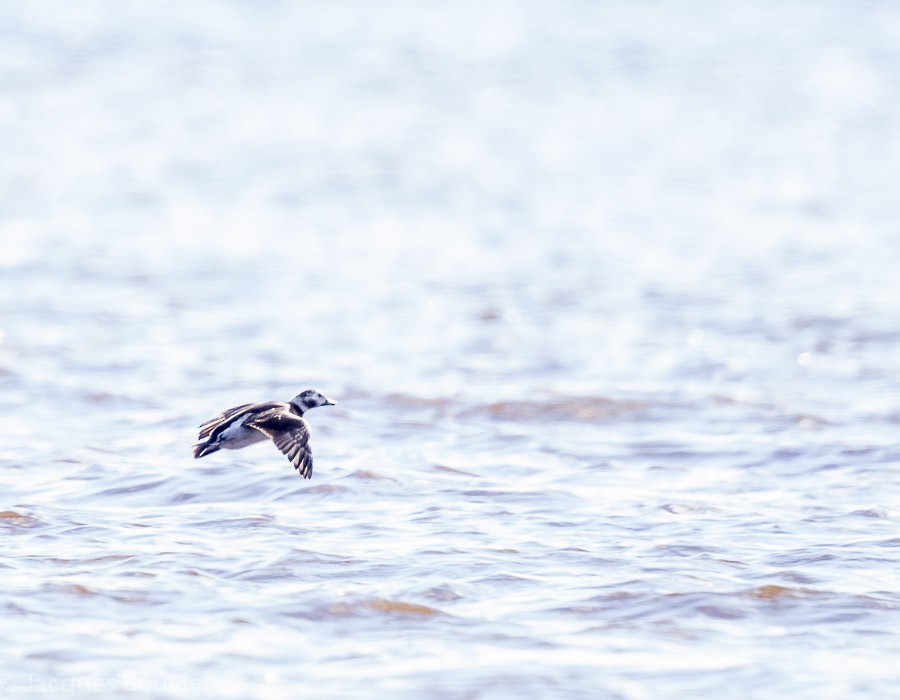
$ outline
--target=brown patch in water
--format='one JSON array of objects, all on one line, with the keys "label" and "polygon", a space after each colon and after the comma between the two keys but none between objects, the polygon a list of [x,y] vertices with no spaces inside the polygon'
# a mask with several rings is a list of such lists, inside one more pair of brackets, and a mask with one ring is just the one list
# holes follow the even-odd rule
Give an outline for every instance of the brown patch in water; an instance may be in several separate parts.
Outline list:
[{"label": "brown patch in water", "polygon": [[7,510],[0,512],[0,521],[4,521],[8,524],[13,526],[26,528],[30,527],[34,527],[40,524],[40,521],[32,516],[14,511]]},{"label": "brown patch in water", "polygon": [[771,600],[777,600],[787,598],[797,598],[807,596],[812,592],[806,589],[790,588],[772,584],[767,584],[745,592],[749,597]]},{"label": "brown patch in water", "polygon": [[304,493],[319,494],[329,494],[347,491],[347,488],[339,485],[331,484],[321,484],[319,485],[303,489]]},{"label": "brown patch in water", "polygon": [[473,413],[486,413],[499,419],[516,421],[565,420],[592,422],[610,418],[626,413],[645,408],[645,403],[633,400],[616,400],[600,397],[569,397],[544,401],[510,401],[490,403],[468,411],[464,411],[462,415]]},{"label": "brown patch in water", "polygon": [[439,471],[453,474],[462,475],[470,477],[477,477],[478,475],[468,472],[443,465],[434,465],[433,469],[436,471]]},{"label": "brown patch in water", "polygon": [[349,477],[366,480],[387,480],[395,483],[399,483],[393,478],[381,475],[376,472],[368,470],[356,470],[349,475]]},{"label": "brown patch in water", "polygon": [[377,598],[369,600],[356,602],[341,602],[330,605],[324,610],[328,616],[353,616],[370,611],[385,613],[409,615],[430,616],[443,614],[438,610],[429,606]]},{"label": "brown patch in water", "polygon": [[72,584],[65,587],[66,591],[75,595],[83,596],[87,596],[96,595],[97,592],[87,587],[80,584]]},{"label": "brown patch in water", "polygon": [[365,603],[366,607],[381,612],[409,614],[428,616],[441,614],[440,611],[428,606],[383,599],[374,599]]}]

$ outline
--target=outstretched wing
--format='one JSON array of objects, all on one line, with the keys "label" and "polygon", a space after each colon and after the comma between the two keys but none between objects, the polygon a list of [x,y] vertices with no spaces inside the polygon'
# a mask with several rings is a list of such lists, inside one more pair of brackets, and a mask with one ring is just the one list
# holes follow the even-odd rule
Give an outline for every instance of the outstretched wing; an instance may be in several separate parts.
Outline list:
[{"label": "outstretched wing", "polygon": [[234,420],[238,419],[244,414],[263,412],[276,408],[281,409],[289,408],[288,405],[278,402],[267,402],[265,403],[250,403],[241,405],[227,410],[218,416],[202,424],[199,428],[199,439],[203,440],[208,437],[211,439],[215,439],[221,431],[227,428]]},{"label": "outstretched wing", "polygon": [[255,429],[272,439],[278,449],[285,454],[302,477],[309,479],[312,475],[313,467],[312,453],[308,443],[310,435],[307,424],[303,418],[295,414],[285,411],[280,408],[274,408],[255,415],[244,422],[244,426]]},{"label": "outstretched wing", "polygon": [[199,439],[204,439],[210,436],[216,429],[230,422],[235,417],[253,404],[248,403],[227,410],[218,416],[206,422],[199,426]]}]

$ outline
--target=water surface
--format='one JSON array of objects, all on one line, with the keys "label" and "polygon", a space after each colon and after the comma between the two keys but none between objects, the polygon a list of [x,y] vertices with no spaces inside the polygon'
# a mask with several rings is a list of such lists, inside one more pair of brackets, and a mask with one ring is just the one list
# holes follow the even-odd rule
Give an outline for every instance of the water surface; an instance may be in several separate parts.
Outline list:
[{"label": "water surface", "polygon": [[[0,12],[0,319],[2,692],[12,696],[443,698],[891,697],[900,681],[897,440],[900,356],[898,255],[900,9],[877,2],[756,3],[748,5],[565,2],[421,3],[140,2],[10,3]],[[304,482],[270,444],[192,461],[196,425],[233,404],[288,398],[310,385],[341,402],[311,413],[315,478]]]}]

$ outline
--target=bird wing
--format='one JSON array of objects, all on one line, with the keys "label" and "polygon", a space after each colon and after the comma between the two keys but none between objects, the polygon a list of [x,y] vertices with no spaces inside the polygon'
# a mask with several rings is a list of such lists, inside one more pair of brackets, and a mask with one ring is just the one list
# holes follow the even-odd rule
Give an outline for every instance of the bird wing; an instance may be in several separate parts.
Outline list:
[{"label": "bird wing", "polygon": [[313,461],[312,452],[308,444],[310,435],[307,423],[303,418],[289,411],[285,411],[280,406],[259,413],[249,418],[244,422],[244,426],[255,429],[272,439],[278,449],[285,454],[302,477],[309,479],[312,475],[313,467]]},{"label": "bird wing", "polygon": [[218,428],[229,423],[234,418],[254,404],[247,403],[227,410],[218,416],[205,422],[199,426],[199,438],[204,439],[208,437]]},{"label": "bird wing", "polygon": [[268,402],[266,403],[250,403],[241,405],[227,410],[218,416],[202,424],[199,428],[199,439],[203,440],[208,437],[214,440],[219,433],[230,425],[234,420],[239,418],[245,414],[261,412],[278,407],[283,409],[288,405],[277,402]]}]

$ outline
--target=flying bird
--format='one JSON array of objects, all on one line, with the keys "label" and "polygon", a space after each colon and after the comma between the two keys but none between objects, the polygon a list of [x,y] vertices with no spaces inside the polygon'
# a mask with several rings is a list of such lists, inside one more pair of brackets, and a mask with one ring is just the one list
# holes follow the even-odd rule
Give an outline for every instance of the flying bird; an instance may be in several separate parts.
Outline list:
[{"label": "flying bird", "polygon": [[308,443],[310,435],[308,425],[303,416],[305,412],[314,407],[336,404],[314,389],[306,389],[287,403],[273,402],[246,404],[232,408],[199,426],[199,443],[193,446],[193,455],[197,459],[222,449],[238,449],[270,439],[281,452],[285,454],[302,477],[311,479],[313,468],[312,453]]}]

